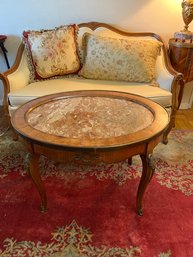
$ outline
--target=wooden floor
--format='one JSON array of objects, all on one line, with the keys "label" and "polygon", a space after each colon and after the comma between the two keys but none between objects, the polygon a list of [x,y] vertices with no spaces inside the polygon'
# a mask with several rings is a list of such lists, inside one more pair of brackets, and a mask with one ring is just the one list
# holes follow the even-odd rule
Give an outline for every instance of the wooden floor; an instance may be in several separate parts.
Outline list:
[{"label": "wooden floor", "polygon": [[[175,129],[182,129],[193,130],[193,105],[192,108],[183,110],[178,110],[177,113],[176,120],[176,124]],[[0,125],[1,129],[3,127],[5,128],[7,125],[7,120],[3,117],[3,113],[1,105],[0,107]]]},{"label": "wooden floor", "polygon": [[178,110],[177,113],[176,120],[176,124],[175,129],[184,129],[193,130],[193,105],[192,108],[184,110]]}]

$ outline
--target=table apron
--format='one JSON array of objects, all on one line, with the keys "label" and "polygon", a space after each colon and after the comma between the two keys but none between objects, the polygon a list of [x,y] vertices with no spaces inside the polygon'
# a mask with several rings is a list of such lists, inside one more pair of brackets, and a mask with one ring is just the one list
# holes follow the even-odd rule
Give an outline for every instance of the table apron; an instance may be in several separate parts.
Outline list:
[{"label": "table apron", "polygon": [[148,141],[144,142],[140,142],[134,145],[129,145],[122,148],[115,148],[100,150],[102,149],[79,149],[77,148],[69,150],[63,149],[58,149],[38,144],[39,143],[30,142],[24,139],[24,142],[28,150],[32,154],[43,155],[53,160],[60,162],[67,163],[71,163],[84,164],[93,165],[101,163],[113,163],[121,161],[132,157],[136,155],[148,155],[152,153],[155,147],[162,139],[162,134]]}]

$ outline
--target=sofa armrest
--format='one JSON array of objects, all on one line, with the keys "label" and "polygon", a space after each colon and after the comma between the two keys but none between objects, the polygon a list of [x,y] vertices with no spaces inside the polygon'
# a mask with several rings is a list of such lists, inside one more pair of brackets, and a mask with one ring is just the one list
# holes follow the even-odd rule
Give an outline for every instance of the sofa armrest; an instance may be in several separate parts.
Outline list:
[{"label": "sofa armrest", "polygon": [[159,55],[157,59],[156,66],[157,81],[159,84],[160,88],[171,92],[173,96],[172,99],[172,110],[175,112],[179,107],[181,102],[184,89],[184,85],[183,74],[178,72],[172,67],[168,53],[167,47],[166,46],[163,40],[158,36],[158,39],[163,43],[161,52],[160,57]]},{"label": "sofa armrest", "polygon": [[3,104],[5,105],[7,101],[8,93],[16,90],[26,86],[28,84],[30,76],[30,73],[27,62],[27,58],[23,43],[21,43],[18,49],[17,55],[14,63],[12,67],[8,70],[1,74],[0,75],[0,80],[2,80],[4,88],[4,93]]},{"label": "sofa armrest", "polygon": [[165,64],[165,60],[163,60],[163,55],[159,55],[161,56],[158,56],[156,64],[156,73],[157,81],[159,84],[159,85],[161,88],[171,92],[172,90],[172,83],[174,78],[176,74],[174,74],[168,70]]}]

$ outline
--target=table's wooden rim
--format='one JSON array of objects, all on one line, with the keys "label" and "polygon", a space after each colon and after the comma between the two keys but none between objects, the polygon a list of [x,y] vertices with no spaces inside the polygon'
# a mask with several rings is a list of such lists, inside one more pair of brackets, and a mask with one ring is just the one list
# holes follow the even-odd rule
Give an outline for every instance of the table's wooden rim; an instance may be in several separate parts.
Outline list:
[{"label": "table's wooden rim", "polygon": [[[18,108],[13,114],[11,121],[12,125],[15,130],[20,136],[33,143],[43,144],[49,147],[68,149],[68,150],[77,148],[78,149],[103,149],[109,150],[113,148],[121,148],[132,144],[136,144],[140,142],[148,141],[163,132],[167,126],[169,121],[168,113],[163,107],[156,103],[144,97],[132,94],[116,91],[96,90],[90,90],[86,91],[73,91],[54,94],[43,96],[30,101]],[[150,110],[154,116],[154,120],[151,125],[144,129],[130,134],[113,138],[97,139],[71,139],[45,133],[37,130],[32,127],[26,123],[26,113],[40,105],[46,102],[67,97],[80,97],[82,96],[94,96],[115,98],[128,99],[139,104],[144,106]]]}]

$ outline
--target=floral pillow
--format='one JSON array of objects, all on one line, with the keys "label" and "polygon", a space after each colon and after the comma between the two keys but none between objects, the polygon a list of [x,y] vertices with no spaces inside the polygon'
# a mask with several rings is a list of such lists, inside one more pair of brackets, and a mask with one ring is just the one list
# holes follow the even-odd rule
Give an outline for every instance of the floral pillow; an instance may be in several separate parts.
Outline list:
[{"label": "floral pillow", "polygon": [[83,66],[79,73],[81,75],[86,78],[106,80],[115,80],[135,82],[155,82],[156,73],[155,68],[157,56],[159,55],[162,43],[154,40],[146,39],[124,39],[103,37],[94,35],[89,33],[85,33],[83,38],[83,42],[85,53],[84,61]]},{"label": "floral pillow", "polygon": [[37,80],[46,79],[57,76],[61,76],[67,74],[76,73],[80,68],[80,63],[79,58],[77,52],[76,43],[76,39],[77,29],[76,25],[66,25],[52,30],[30,31],[23,31],[23,38],[27,51],[31,74],[31,80]]}]

